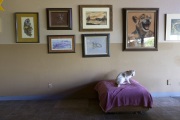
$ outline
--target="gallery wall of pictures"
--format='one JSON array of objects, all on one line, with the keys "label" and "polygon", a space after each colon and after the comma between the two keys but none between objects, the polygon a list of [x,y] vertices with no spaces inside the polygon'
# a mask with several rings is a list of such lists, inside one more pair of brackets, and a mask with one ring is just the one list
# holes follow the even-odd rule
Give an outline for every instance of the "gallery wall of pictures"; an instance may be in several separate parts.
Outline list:
[{"label": "gallery wall of pictures", "polygon": [[[113,13],[112,9],[113,9],[112,5],[79,5],[79,31],[82,32],[103,32],[112,31],[113,29]],[[39,43],[39,16],[38,18],[39,13],[27,12],[25,13],[15,13],[16,37],[16,43]],[[102,33],[96,34],[91,33],[87,34],[82,34],[82,50],[83,52],[82,56],[85,57],[109,57],[110,55],[110,50],[109,46],[110,42],[109,43],[110,37],[110,33]],[[47,30],[72,30],[73,19],[72,18],[72,8],[46,8],[47,28]],[[75,36],[74,34],[72,35],[47,35],[47,45],[48,53],[75,53],[75,47],[76,43]]]},{"label": "gallery wall of pictures", "polygon": [[[78,5],[79,25],[79,30],[82,34],[81,33],[82,45],[82,57],[110,57],[110,34],[113,30],[113,5]],[[123,38],[122,51],[158,51],[158,38],[159,8],[122,8],[121,13],[122,11],[123,33]],[[39,35],[39,12],[15,12],[16,37],[16,43],[40,43]],[[46,8],[47,30],[73,30],[73,21],[72,12],[76,12],[69,8]],[[47,44],[48,53],[76,53],[75,47],[76,45],[75,34],[58,34],[54,35],[48,34],[47,37]],[[166,14],[166,40],[169,41],[176,40],[180,39],[180,14]],[[82,33],[82,32],[86,32],[86,34]]]}]

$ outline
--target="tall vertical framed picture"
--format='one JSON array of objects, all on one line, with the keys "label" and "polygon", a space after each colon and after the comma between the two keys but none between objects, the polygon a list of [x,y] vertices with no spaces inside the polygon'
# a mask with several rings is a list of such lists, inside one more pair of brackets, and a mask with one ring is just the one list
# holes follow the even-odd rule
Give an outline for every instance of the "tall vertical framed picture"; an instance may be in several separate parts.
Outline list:
[{"label": "tall vertical framed picture", "polygon": [[48,48],[48,53],[74,53],[75,51],[75,35],[49,35],[47,36]]},{"label": "tall vertical framed picture", "polygon": [[15,18],[16,38],[16,42],[19,43],[39,43],[39,14],[34,12],[26,12],[28,13],[22,12],[24,13],[15,13]]},{"label": "tall vertical framed picture", "polygon": [[157,51],[158,49],[158,24],[159,12],[159,8],[124,8],[122,9],[123,15],[123,50],[126,51]]},{"label": "tall vertical framed picture", "polygon": [[180,41],[180,14],[166,14],[166,40],[169,41]]},{"label": "tall vertical framed picture", "polygon": [[50,30],[72,30],[72,8],[46,8],[47,16],[47,29]]},{"label": "tall vertical framed picture", "polygon": [[83,57],[108,57],[110,56],[109,47],[109,40],[110,34],[105,33],[103,34],[82,34],[82,43]]},{"label": "tall vertical framed picture", "polygon": [[112,24],[113,20],[112,5],[79,5],[79,31],[112,31],[113,29],[113,22]]}]

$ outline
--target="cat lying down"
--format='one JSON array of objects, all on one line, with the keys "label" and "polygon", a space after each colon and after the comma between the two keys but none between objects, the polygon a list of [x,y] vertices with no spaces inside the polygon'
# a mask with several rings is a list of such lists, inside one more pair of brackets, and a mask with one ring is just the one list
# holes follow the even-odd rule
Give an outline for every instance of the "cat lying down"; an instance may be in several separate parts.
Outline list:
[{"label": "cat lying down", "polygon": [[119,73],[116,79],[117,86],[120,87],[121,84],[125,84],[125,80],[126,81],[130,84],[131,84],[129,80],[131,77],[135,76],[135,70],[130,70],[123,72]]}]

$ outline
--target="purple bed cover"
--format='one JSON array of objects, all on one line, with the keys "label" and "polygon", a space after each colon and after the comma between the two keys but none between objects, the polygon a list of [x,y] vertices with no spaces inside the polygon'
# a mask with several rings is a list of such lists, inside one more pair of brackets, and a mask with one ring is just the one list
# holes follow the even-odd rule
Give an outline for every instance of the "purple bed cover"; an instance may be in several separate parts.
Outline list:
[{"label": "purple bed cover", "polygon": [[124,84],[119,87],[118,88],[114,80],[105,80],[101,81],[96,84],[95,89],[98,93],[100,102],[100,107],[104,110],[102,111],[108,112],[111,108],[115,107],[126,106],[142,106],[150,108],[152,108],[153,100],[151,95],[145,87],[144,87],[135,80],[132,79],[130,80],[131,84],[125,83],[127,84]]}]

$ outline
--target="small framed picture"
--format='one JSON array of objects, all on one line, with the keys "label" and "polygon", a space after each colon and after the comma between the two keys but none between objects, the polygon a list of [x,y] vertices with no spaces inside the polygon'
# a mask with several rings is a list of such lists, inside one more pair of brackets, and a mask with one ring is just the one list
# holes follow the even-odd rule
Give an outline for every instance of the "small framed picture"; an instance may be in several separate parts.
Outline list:
[{"label": "small framed picture", "polygon": [[39,17],[38,13],[31,13],[27,12],[29,13],[15,13],[15,18],[16,34],[16,43],[39,43]]},{"label": "small framed picture", "polygon": [[169,41],[180,41],[180,14],[166,14],[166,40]]},{"label": "small framed picture", "polygon": [[110,34],[82,34],[82,43],[83,57],[108,57],[110,56],[109,49],[109,40]]},{"label": "small framed picture", "polygon": [[113,21],[112,5],[79,5],[79,14],[80,12],[79,18],[80,16],[79,25],[80,25],[79,28],[80,31],[112,31],[113,29],[112,21]]},{"label": "small framed picture", "polygon": [[48,44],[48,52],[51,53],[75,53],[75,36],[73,35],[49,35],[47,36]]},{"label": "small framed picture", "polygon": [[50,30],[72,30],[72,8],[46,8],[47,16],[47,29]]},{"label": "small framed picture", "polygon": [[159,9],[157,8],[123,8],[123,48],[124,51],[157,51],[158,49],[158,25]]}]

